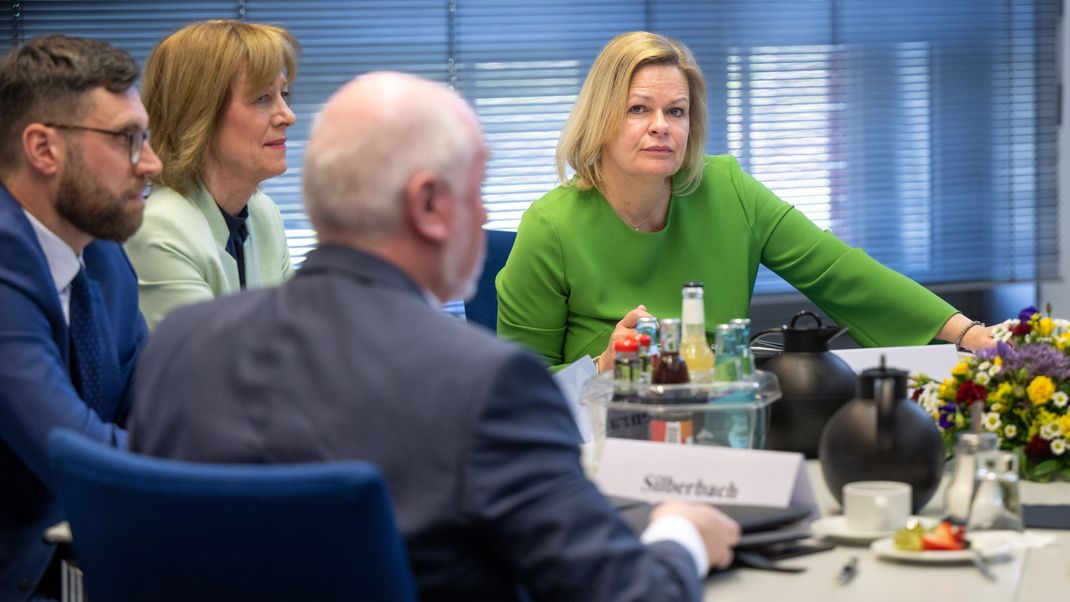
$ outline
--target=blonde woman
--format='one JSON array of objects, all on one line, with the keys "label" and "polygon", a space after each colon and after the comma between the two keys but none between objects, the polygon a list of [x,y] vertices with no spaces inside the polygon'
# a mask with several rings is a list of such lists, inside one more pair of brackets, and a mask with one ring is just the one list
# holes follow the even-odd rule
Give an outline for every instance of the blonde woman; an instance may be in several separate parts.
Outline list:
[{"label": "blonde woman", "polygon": [[[967,318],[932,293],[819,228],[745,172],[732,156],[704,156],[706,133],[706,82],[692,54],[683,44],[649,32],[621,34],[606,45],[593,64],[558,144],[557,165],[562,184],[531,205],[523,216],[511,255],[497,278],[499,334],[527,345],[554,368],[590,355],[602,371],[613,367],[613,340],[632,333],[640,316],[679,317],[683,282],[704,281],[707,325],[747,316],[758,265],[765,264],[816,303],[836,321],[851,326],[850,334],[864,346],[925,344],[937,337],[972,350],[995,346],[989,330]],[[566,165],[576,171],[572,179],[565,178]]]},{"label": "blonde woman", "polygon": [[270,198],[258,190],[261,182],[286,171],[286,130],[296,121],[288,103],[291,83],[296,74],[298,43],[288,31],[275,26],[224,20],[192,23],[164,39],[151,53],[144,69],[142,93],[149,116],[153,147],[165,165],[147,201],[143,226],[125,246],[139,277],[140,306],[151,329],[173,308],[244,289],[276,284],[290,277],[293,272],[280,213]]}]

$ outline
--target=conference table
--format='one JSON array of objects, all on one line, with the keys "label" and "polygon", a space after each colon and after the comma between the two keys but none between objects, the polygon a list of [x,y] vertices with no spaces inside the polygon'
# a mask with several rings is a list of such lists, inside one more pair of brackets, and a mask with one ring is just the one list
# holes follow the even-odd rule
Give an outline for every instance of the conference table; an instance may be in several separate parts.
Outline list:
[{"label": "conference table", "polygon": [[[865,545],[838,545],[834,549],[781,561],[782,565],[806,567],[802,573],[785,573],[743,568],[715,574],[707,580],[704,599],[720,602],[750,602],[771,600],[804,601],[863,601],[867,602],[921,600],[937,602],[1030,602],[1042,600],[1070,600],[1070,530],[1027,529],[1024,535],[1025,547],[1014,551],[1005,559],[992,561],[991,568],[997,578],[990,580],[971,564],[922,564],[891,561],[879,558]],[[1021,481],[1020,490],[1022,504],[1070,504],[1070,482],[1038,483]],[[825,486],[818,461],[807,461],[807,472],[824,516],[839,514],[839,507]],[[941,516],[944,482],[920,514],[935,517]],[[857,574],[848,584],[841,585],[836,578],[851,557],[857,557]]]}]

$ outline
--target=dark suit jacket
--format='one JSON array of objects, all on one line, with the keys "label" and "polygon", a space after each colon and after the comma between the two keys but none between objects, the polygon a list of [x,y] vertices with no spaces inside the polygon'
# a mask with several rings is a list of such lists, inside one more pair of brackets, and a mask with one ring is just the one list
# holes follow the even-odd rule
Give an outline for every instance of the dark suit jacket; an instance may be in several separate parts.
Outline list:
[{"label": "dark suit jacket", "polygon": [[77,431],[96,440],[119,446],[125,443],[125,432],[114,423],[125,414],[129,382],[135,361],[146,336],[146,327],[137,306],[137,284],[135,274],[119,244],[96,240],[86,247],[82,255],[89,275],[99,284],[107,309],[107,331],[120,366],[120,373],[105,375],[105,403],[95,411],[83,402],[71,383],[69,367],[69,332],[47,261],[28,219],[4,186],[0,185],[0,600],[27,599],[55,551],[41,540],[45,529],[63,518],[50,487],[46,434],[57,425]]},{"label": "dark suit jacket", "polygon": [[579,463],[578,432],[567,406],[543,365],[531,355],[430,306],[415,283],[395,267],[371,255],[338,246],[314,250],[294,279],[276,289],[251,291],[174,311],[156,330],[135,375],[135,399],[130,428],[132,450],[193,461],[274,462],[361,459],[377,463],[387,479],[422,600],[498,600],[515,598],[522,589],[538,600],[639,600],[698,599],[701,592],[694,565],[682,546],[668,541],[644,547],[583,474]]}]

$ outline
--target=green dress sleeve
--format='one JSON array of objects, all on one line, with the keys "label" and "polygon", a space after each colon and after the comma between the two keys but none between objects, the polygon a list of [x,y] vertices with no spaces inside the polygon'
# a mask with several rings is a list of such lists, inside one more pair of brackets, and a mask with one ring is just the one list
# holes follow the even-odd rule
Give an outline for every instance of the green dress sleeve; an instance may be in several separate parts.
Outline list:
[{"label": "green dress sleeve", "polygon": [[561,243],[553,223],[537,208],[530,208],[523,216],[513,248],[505,265],[496,278],[498,301],[497,330],[500,336],[513,340],[529,348],[554,369],[564,366],[564,344],[568,314],[569,288],[564,276],[564,261]]},{"label": "green dress sleeve", "polygon": [[953,307],[919,284],[874,260],[861,249],[849,246],[827,230],[820,229],[795,208],[783,201],[736,165],[732,178],[762,248],[761,262],[813,301],[836,322],[850,326],[849,334],[860,344],[866,346],[920,345],[930,343],[943,325],[956,311]]}]

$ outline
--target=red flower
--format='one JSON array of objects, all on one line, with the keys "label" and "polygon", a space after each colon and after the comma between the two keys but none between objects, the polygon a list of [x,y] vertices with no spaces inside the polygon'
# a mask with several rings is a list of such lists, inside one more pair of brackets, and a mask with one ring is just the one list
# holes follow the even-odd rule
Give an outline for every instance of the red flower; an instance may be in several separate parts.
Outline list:
[{"label": "red flower", "polygon": [[914,390],[911,397],[913,401],[918,401],[920,397],[922,390],[920,386]]},{"label": "red flower", "polygon": [[956,396],[956,402],[960,405],[968,405],[975,401],[984,401],[987,397],[987,391],[984,386],[976,384],[972,381],[964,381],[959,387]]},{"label": "red flower", "polygon": [[1027,335],[1031,332],[1032,328],[1028,322],[1022,321],[1018,325],[1011,328],[1011,333],[1017,336],[1023,336]]},{"label": "red flower", "polygon": [[1052,457],[1049,443],[1038,435],[1036,435],[1025,445],[1024,452],[1027,457],[1035,461],[1042,461]]}]

